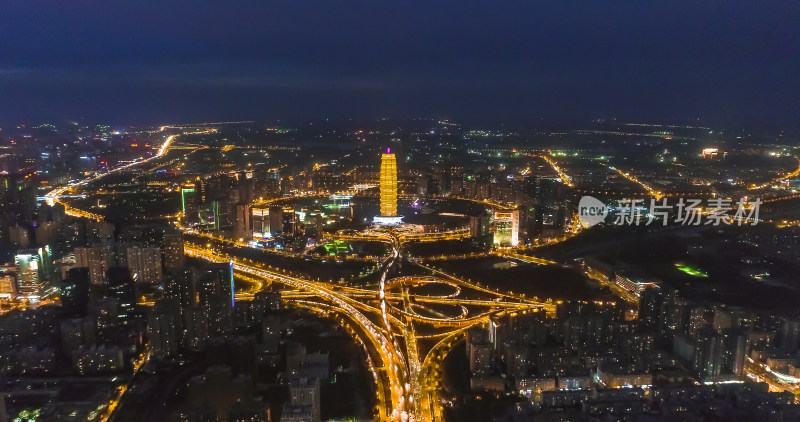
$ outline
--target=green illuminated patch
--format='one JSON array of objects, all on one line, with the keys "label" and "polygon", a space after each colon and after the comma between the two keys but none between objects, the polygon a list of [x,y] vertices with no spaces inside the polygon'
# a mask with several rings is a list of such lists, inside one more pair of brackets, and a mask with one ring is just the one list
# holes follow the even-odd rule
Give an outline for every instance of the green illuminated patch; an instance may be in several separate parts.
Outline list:
[{"label": "green illuminated patch", "polygon": [[708,274],[701,270],[681,263],[676,263],[675,266],[676,268],[685,273],[694,277],[699,277],[704,278],[708,277]]}]

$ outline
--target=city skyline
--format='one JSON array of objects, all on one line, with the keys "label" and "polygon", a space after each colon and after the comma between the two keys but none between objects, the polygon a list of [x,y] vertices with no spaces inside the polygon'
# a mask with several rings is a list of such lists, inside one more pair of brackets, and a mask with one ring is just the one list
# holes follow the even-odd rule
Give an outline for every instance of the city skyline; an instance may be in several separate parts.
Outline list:
[{"label": "city skyline", "polygon": [[258,1],[236,3],[31,0],[4,5],[0,26],[0,422],[528,422],[800,420],[800,80],[794,75],[800,63],[800,5],[787,2],[533,2],[441,1],[428,4],[403,2]]},{"label": "city skyline", "polygon": [[[595,122],[591,129],[524,133],[483,130],[447,120],[425,120],[408,127],[363,126],[358,130],[227,121],[118,130],[107,126],[47,125],[4,132],[3,178],[0,249],[6,261],[0,268],[0,331],[19,339],[22,327],[35,327],[26,343],[0,343],[5,351],[0,376],[11,377],[4,411],[22,419],[77,414],[99,421],[180,418],[316,421],[344,417],[381,421],[491,420],[477,403],[485,401],[524,418],[644,414],[653,406],[678,415],[684,395],[691,395],[700,414],[755,417],[766,408],[790,418],[798,412],[800,331],[796,309],[797,219],[792,209],[800,184],[800,157],[795,146],[750,141],[716,128],[639,123]],[[95,396],[90,406],[48,396],[29,402],[21,391],[41,391],[33,376],[49,376],[62,394],[78,380]],[[188,378],[185,393],[175,387],[166,365]],[[746,397],[770,408],[737,406],[734,397]],[[712,410],[708,395],[726,403],[725,411]],[[337,139],[338,149],[320,146]]]}]

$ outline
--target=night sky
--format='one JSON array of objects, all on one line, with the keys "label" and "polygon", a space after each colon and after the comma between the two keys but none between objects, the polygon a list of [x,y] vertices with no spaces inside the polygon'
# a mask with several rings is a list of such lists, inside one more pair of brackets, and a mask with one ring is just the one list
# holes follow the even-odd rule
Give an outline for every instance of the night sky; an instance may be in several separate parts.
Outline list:
[{"label": "night sky", "polygon": [[800,126],[800,2],[790,1],[473,1],[226,1],[158,1],[6,0],[0,12],[0,124],[84,118],[119,124],[231,120],[305,120],[421,116],[457,119],[468,122],[536,125],[614,117],[629,121],[684,121],[695,118],[706,124],[796,129]]}]

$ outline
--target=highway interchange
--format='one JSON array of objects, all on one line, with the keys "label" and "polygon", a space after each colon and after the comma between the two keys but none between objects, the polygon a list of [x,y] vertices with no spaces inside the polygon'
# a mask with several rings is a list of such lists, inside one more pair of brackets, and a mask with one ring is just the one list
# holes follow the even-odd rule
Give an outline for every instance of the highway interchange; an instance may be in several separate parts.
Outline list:
[{"label": "highway interchange", "polygon": [[[250,300],[258,290],[278,286],[282,291],[282,300],[287,306],[305,309],[314,313],[336,319],[366,351],[367,364],[376,382],[377,418],[383,421],[443,421],[443,399],[440,395],[440,378],[442,361],[454,344],[463,338],[470,327],[485,326],[501,315],[529,312],[555,313],[555,303],[498,291],[460,278],[429,266],[418,259],[404,257],[404,243],[462,238],[469,234],[463,230],[429,234],[412,234],[390,229],[372,229],[361,233],[335,234],[330,236],[336,239],[386,242],[392,252],[382,260],[380,282],[374,287],[352,287],[311,280],[231,254],[211,245],[201,245],[187,240],[184,250],[187,256],[211,262],[231,262],[237,278],[250,282],[250,288],[236,292],[236,300]],[[48,203],[53,204],[65,196],[85,193],[88,184],[114,173],[151,162],[164,156],[179,135],[168,135],[154,156],[137,160],[114,169],[56,189],[45,195]],[[751,364],[747,368],[750,376],[766,380],[775,388],[789,386],[786,382]],[[512,251],[498,251],[498,255],[543,265],[551,265],[555,263]],[[397,264],[401,262],[421,268],[431,275],[419,276],[397,276]],[[72,207],[63,202],[69,215],[102,221],[102,216]],[[237,241],[183,227],[176,220],[176,225],[188,234],[208,236],[240,246]],[[570,183],[570,178],[554,160],[544,157],[566,183]],[[641,185],[638,180],[620,171],[622,175]]]},{"label": "highway interchange", "polygon": [[[439,395],[440,365],[450,349],[472,326],[486,326],[494,317],[521,312],[555,312],[555,303],[542,302],[509,293],[502,293],[412,261],[407,261],[437,275],[391,278],[397,263],[403,260],[403,244],[412,241],[431,241],[462,238],[469,234],[464,229],[441,233],[421,234],[375,229],[362,233],[333,235],[334,238],[385,242],[391,245],[391,253],[382,261],[380,282],[373,288],[349,287],[302,278],[278,268],[274,268],[226,253],[216,248],[187,241],[184,248],[186,255],[211,262],[232,262],[236,277],[250,282],[251,288],[236,292],[236,300],[250,300],[257,291],[268,286],[280,286],[284,303],[288,306],[306,309],[317,314],[335,318],[367,352],[368,366],[375,379],[379,421],[442,421],[442,399]],[[84,192],[87,185],[111,174],[149,163],[164,156],[178,135],[169,135],[153,157],[140,159],[111,170],[51,191],[45,197],[50,204],[57,202],[63,196]],[[69,215],[102,221],[102,216],[64,204]],[[448,294],[414,293],[424,286],[434,286],[449,290]],[[199,234],[196,230],[175,223],[189,234]]]}]

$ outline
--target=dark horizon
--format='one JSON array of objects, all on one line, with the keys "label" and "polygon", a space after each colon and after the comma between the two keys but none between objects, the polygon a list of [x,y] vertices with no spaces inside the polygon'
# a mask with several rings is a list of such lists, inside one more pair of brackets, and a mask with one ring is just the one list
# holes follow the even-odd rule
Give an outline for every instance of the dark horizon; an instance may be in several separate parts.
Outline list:
[{"label": "dark horizon", "polygon": [[800,63],[800,43],[795,32],[800,20],[800,7],[786,3],[749,4],[742,1],[700,5],[688,2],[629,3],[517,4],[501,7],[479,2],[444,2],[420,7],[359,2],[345,8],[322,2],[287,3],[275,2],[219,7],[180,1],[164,5],[133,3],[98,4],[82,1],[64,4],[33,1],[8,5],[0,21],[0,124],[85,118],[119,125],[231,120],[371,120],[386,116],[402,121],[417,116],[448,118],[456,121],[534,127],[562,122],[587,122],[601,117],[625,121],[699,122],[714,127],[796,131],[800,128],[800,82],[793,75]]}]

